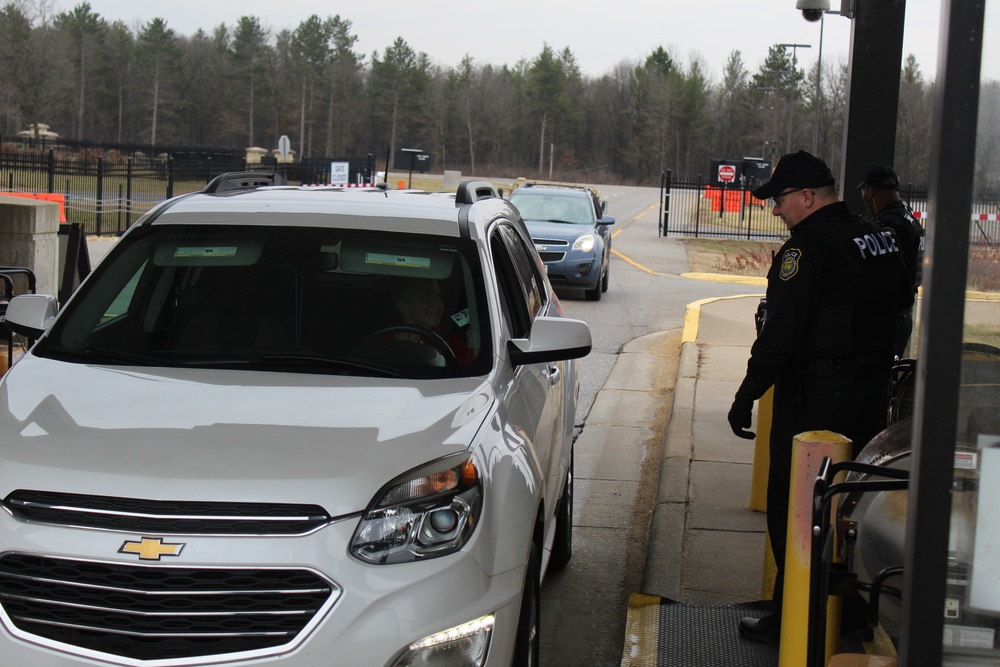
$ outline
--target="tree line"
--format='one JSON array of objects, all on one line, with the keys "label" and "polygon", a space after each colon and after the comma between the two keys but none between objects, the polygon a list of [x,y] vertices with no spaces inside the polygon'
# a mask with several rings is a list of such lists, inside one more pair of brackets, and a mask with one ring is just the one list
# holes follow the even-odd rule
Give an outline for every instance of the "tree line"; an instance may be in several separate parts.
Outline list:
[{"label": "tree line", "polygon": [[[624,60],[600,77],[584,77],[571,50],[545,45],[539,54],[499,67],[467,57],[453,67],[442,67],[398,37],[381,51],[360,54],[351,21],[341,16],[310,16],[293,29],[267,31],[257,17],[246,16],[188,36],[177,34],[162,17],[134,28],[99,15],[86,1],[65,12],[51,14],[46,0],[17,0],[0,8],[0,127],[5,138],[43,122],[68,139],[138,144],[273,148],[287,134],[298,157],[385,155],[388,148],[417,147],[431,154],[435,170],[454,169],[467,173],[613,182],[655,183],[666,169],[678,177],[708,176],[711,160],[752,156],[773,160],[780,154],[805,147],[826,159],[837,174],[842,144],[848,68],[842,60],[805,70],[785,47],[773,45],[759,68],[752,73],[739,51],[730,53],[719,82],[712,81],[698,56],[685,63],[661,46],[637,61]],[[934,89],[911,54],[902,66],[896,164],[903,181],[927,184]],[[1000,172],[1000,81],[983,84],[977,172],[982,184],[995,188]]]}]

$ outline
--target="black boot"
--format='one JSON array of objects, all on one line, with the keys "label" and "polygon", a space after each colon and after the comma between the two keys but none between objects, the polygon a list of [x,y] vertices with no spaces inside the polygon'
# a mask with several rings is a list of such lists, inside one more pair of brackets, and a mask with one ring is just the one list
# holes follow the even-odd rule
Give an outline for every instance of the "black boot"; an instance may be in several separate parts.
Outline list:
[{"label": "black boot", "polygon": [[739,631],[742,637],[751,641],[768,644],[777,644],[779,640],[781,620],[777,614],[770,614],[759,618],[755,617],[744,617],[739,624]]}]

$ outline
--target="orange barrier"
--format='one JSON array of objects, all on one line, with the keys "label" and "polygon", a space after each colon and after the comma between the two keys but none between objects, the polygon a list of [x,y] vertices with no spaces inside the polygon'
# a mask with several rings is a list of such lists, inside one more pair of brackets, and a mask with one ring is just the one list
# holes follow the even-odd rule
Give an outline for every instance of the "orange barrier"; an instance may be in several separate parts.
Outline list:
[{"label": "orange barrier", "polygon": [[749,191],[743,191],[735,188],[723,190],[721,187],[707,186],[704,193],[704,197],[710,199],[712,211],[720,211],[720,207],[724,206],[724,212],[740,212],[743,203],[751,204],[751,195]]},{"label": "orange barrier", "polygon": [[29,198],[45,201],[50,201],[59,204],[59,223],[67,223],[65,209],[65,195],[52,193],[36,193],[14,192],[0,192],[0,196],[11,196]]}]

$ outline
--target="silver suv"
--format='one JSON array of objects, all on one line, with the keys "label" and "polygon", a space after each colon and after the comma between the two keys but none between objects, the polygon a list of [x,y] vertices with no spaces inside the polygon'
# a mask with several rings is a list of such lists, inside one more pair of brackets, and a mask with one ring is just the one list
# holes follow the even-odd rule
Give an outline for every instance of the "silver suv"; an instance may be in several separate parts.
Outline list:
[{"label": "silver suv", "polygon": [[291,187],[273,184],[273,177],[242,173],[220,177],[201,192],[167,200],[129,230],[57,315],[55,298],[28,294],[11,300],[6,321],[13,332],[39,340],[0,382],[0,654],[5,665],[55,667],[109,665],[351,665],[402,666],[432,664],[538,664],[540,583],[547,569],[566,566],[572,553],[572,446],[579,381],[576,359],[591,350],[587,324],[565,318],[517,211],[486,182],[464,183],[453,196],[403,191]]}]

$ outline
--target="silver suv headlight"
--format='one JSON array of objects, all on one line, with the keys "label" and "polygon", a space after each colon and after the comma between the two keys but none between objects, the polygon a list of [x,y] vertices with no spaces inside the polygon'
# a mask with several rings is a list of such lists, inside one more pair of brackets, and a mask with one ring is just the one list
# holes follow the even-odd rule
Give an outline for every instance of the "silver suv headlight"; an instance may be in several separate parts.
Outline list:
[{"label": "silver suv headlight", "polygon": [[478,523],[482,505],[482,485],[477,467],[470,454],[461,454],[430,463],[406,474],[386,485],[369,506],[353,536],[350,552],[355,557],[372,564],[394,564],[441,556],[457,551],[466,543]]}]

